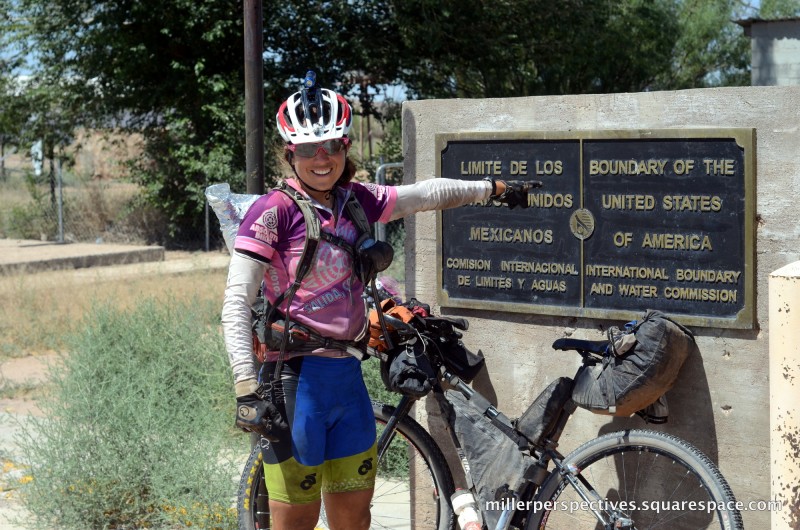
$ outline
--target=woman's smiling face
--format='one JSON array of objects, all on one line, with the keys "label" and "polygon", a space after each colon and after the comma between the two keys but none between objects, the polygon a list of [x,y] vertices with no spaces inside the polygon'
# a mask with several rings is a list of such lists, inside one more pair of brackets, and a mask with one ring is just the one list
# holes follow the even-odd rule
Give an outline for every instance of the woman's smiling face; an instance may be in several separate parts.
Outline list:
[{"label": "woman's smiling face", "polygon": [[346,158],[348,149],[343,149],[333,154],[329,154],[324,148],[320,147],[313,157],[294,156],[294,167],[302,182],[313,188],[326,191],[332,189],[342,174],[345,168]]}]

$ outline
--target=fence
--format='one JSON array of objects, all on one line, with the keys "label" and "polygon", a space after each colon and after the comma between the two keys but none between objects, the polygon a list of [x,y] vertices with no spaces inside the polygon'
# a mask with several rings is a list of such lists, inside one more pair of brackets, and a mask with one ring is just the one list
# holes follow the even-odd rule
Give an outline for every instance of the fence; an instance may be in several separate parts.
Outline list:
[{"label": "fence", "polygon": [[[141,202],[141,189],[135,184],[121,178],[90,176],[79,167],[62,168],[45,166],[40,175],[36,176],[29,161],[19,156],[6,158],[3,171],[0,175],[0,238],[40,240],[44,241],[134,244],[164,244],[173,241],[169,246],[191,249],[216,250],[224,246],[216,217],[209,211],[200,212],[191,229],[193,233],[183,233],[184,239],[176,244],[165,232],[166,224],[163,215]],[[397,258],[395,268],[401,270],[404,235],[403,222],[399,220],[388,224],[381,235],[395,247]],[[378,173],[386,184],[398,184],[402,182],[402,168],[397,164],[386,164]],[[365,175],[367,181],[376,178]]]},{"label": "fence", "polygon": [[52,177],[47,170],[37,177],[32,170],[17,167],[6,167],[5,176],[0,178],[0,237],[7,238],[63,242],[80,242],[145,244],[157,239],[157,223],[159,216],[154,210],[143,208],[138,201],[139,189],[134,183],[118,180],[99,180],[81,177],[72,172],[55,167]]}]

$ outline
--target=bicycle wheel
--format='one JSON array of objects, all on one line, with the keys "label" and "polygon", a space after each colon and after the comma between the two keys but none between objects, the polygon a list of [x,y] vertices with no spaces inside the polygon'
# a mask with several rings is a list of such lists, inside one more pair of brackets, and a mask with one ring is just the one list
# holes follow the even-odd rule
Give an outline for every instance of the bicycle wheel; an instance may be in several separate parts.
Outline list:
[{"label": "bicycle wheel", "polygon": [[[371,529],[413,530],[453,530],[455,519],[448,500],[454,491],[452,476],[441,451],[427,432],[413,418],[405,417],[400,422],[396,430],[396,434],[380,463],[371,509],[372,517]],[[239,487],[237,506],[240,530],[260,530],[270,528],[269,519],[268,493],[263,478],[263,468],[260,448],[256,447],[252,452],[244,468]],[[379,435],[395,409],[391,406],[377,403],[372,403]],[[317,528],[327,529],[324,508]]]},{"label": "bicycle wheel", "polygon": [[237,507],[239,526],[239,530],[258,530],[270,528],[269,498],[263,474],[263,459],[260,447],[256,446],[252,450],[244,467],[238,490],[237,501]]},{"label": "bicycle wheel", "polygon": [[[628,430],[605,435],[586,443],[567,456],[563,463],[576,466],[595,500],[590,504],[611,523],[607,528],[622,528],[642,530],[650,528],[690,529],[709,528],[728,530],[741,530],[743,526],[733,493],[716,466],[697,448],[675,436],[649,430]],[[564,477],[554,470],[545,482],[536,497],[535,509],[540,510],[531,517],[525,530],[546,529],[603,529],[594,512]]]}]

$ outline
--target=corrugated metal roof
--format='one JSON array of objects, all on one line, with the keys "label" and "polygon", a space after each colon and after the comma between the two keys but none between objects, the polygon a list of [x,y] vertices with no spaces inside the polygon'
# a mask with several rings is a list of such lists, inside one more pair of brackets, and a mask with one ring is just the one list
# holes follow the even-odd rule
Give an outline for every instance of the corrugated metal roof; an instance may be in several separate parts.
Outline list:
[{"label": "corrugated metal roof", "polygon": [[755,17],[757,18],[750,18],[733,21],[744,28],[748,28],[754,24],[765,24],[779,22],[787,22],[800,21],[800,17],[791,17],[771,19],[763,19]]}]

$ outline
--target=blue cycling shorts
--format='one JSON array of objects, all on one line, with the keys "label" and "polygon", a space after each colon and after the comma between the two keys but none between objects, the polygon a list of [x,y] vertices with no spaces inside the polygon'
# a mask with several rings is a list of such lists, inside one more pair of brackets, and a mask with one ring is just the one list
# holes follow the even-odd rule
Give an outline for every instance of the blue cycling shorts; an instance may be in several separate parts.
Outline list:
[{"label": "blue cycling shorts", "polygon": [[303,504],[319,500],[323,491],[333,493],[373,489],[377,470],[375,420],[370,399],[363,381],[360,361],[352,357],[330,358],[308,355],[287,360],[283,365],[280,381],[276,383],[274,377],[275,363],[265,363],[262,368],[262,379],[271,383],[270,397],[286,419],[290,429],[286,437],[276,442],[261,441],[267,487],[271,499],[292,504]]}]

